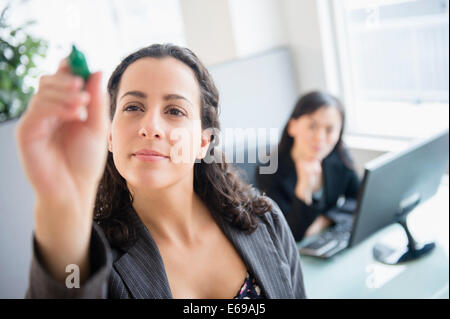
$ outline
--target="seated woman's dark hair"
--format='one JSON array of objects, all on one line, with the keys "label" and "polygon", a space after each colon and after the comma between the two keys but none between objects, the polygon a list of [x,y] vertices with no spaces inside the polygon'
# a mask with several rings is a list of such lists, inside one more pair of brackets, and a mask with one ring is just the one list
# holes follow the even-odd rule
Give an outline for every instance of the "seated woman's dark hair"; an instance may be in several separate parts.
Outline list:
[{"label": "seated woman's dark hair", "polygon": [[[304,115],[312,114],[322,107],[334,107],[338,110],[341,117],[342,125],[338,140],[330,155],[337,152],[344,164],[350,169],[354,169],[353,163],[344,146],[342,138],[345,124],[345,111],[343,106],[339,99],[328,93],[321,91],[312,91],[300,97],[295,106],[289,119],[297,119]],[[290,158],[290,152],[295,140],[288,133],[288,128],[289,120],[284,128],[280,142],[278,146],[279,158]]]},{"label": "seated woman's dark hair", "polygon": [[[258,222],[255,216],[262,215],[272,209],[270,202],[251,186],[245,183],[231,165],[227,164],[223,155],[214,148],[214,143],[211,141],[208,153],[220,159],[209,164],[203,161],[199,161],[194,164],[194,190],[213,214],[218,214],[224,217],[227,221],[241,229],[251,233],[257,228]],[[133,198],[127,186],[126,181],[116,169],[111,151],[109,152],[104,173],[99,184],[94,211],[94,219],[102,228],[111,246],[117,248],[124,248],[132,244],[136,238],[136,232],[131,219],[130,210],[132,206]],[[139,50],[131,54],[122,61],[111,75],[108,85],[108,92],[110,100],[111,121],[116,108],[116,100],[121,77],[129,65],[142,58],[150,57],[159,59],[169,57],[175,58],[191,68],[195,75],[200,87],[201,97],[201,119],[202,129],[220,129],[218,114],[219,114],[219,94],[210,74],[206,68],[191,50],[171,44],[155,44]]]}]

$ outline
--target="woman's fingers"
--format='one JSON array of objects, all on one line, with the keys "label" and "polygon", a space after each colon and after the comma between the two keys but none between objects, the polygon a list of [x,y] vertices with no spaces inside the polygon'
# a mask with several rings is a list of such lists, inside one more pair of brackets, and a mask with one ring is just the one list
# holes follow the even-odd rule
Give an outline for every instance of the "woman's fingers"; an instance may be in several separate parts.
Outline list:
[{"label": "woman's fingers", "polygon": [[102,72],[97,72],[91,74],[86,84],[85,89],[89,93],[90,97],[90,101],[87,106],[87,119],[86,121],[87,125],[94,128],[103,130],[109,122],[109,106],[107,102],[105,94],[102,93],[101,85],[102,77]]},{"label": "woman's fingers", "polygon": [[[30,103],[29,107],[31,113],[40,113],[34,115],[38,118],[52,116],[64,121],[77,119],[84,120],[86,116],[86,106],[90,101],[90,94],[82,90],[84,85],[84,81],[81,77],[72,75],[69,70],[66,58],[60,64],[56,73],[52,75],[45,75],[40,78],[39,83],[39,88],[35,96],[35,103]],[[33,110],[37,108],[40,110]]]},{"label": "woman's fingers", "polygon": [[[87,126],[99,132],[106,131],[109,121],[109,106],[101,89],[101,72],[93,73],[86,83],[81,77],[75,76],[70,73],[68,62],[65,58],[60,64],[56,73],[52,75],[45,75],[40,78],[38,91],[33,96],[25,113],[22,117],[20,126],[24,128],[18,130],[20,135],[23,134],[27,141],[37,136],[49,135],[62,124],[69,121],[86,121]],[[33,131],[40,133],[32,134]]]},{"label": "woman's fingers", "polygon": [[316,160],[312,160],[310,161],[301,161],[298,165],[298,166],[300,169],[301,170],[310,173],[320,173],[322,170],[320,161]]},{"label": "woman's fingers", "polygon": [[64,58],[60,63],[56,72],[56,74],[59,74],[70,73],[70,69],[69,65],[68,58]]},{"label": "woman's fingers", "polygon": [[43,90],[32,97],[29,104],[28,108],[23,116],[22,116],[18,130],[19,135],[26,141],[34,140],[39,137],[44,138],[49,137],[62,123],[80,120],[80,111],[84,105],[88,104],[90,99],[88,93],[84,92],[73,93],[64,95],[64,93],[52,90]]},{"label": "woman's fingers", "polygon": [[80,77],[65,73],[59,73],[61,74],[49,75],[45,75],[40,78],[39,85],[39,91],[47,90],[74,91],[79,91],[83,88],[84,80]]},{"label": "woman's fingers", "polygon": [[66,108],[73,109],[78,107],[81,105],[87,105],[90,100],[90,94],[84,91],[78,92],[63,92],[55,90],[48,90],[40,93],[40,98],[41,96],[43,102],[45,101],[52,102]]}]

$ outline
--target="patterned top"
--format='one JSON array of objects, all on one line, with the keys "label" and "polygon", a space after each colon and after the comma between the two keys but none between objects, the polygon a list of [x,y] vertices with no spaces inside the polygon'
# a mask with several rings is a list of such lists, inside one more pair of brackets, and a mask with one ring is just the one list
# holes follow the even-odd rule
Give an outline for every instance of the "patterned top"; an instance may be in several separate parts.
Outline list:
[{"label": "patterned top", "polygon": [[247,275],[241,288],[237,295],[232,299],[260,299],[265,298],[264,294],[256,282],[255,278],[252,276],[247,272]]}]

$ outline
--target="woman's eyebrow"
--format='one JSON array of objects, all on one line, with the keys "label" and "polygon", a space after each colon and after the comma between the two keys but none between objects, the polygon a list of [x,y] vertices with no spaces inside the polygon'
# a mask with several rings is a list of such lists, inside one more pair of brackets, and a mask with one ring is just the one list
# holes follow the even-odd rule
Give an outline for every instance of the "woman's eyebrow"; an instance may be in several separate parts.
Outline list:
[{"label": "woman's eyebrow", "polygon": [[129,91],[127,92],[121,96],[120,100],[124,98],[125,96],[129,95],[137,97],[143,99],[147,98],[147,96],[144,92],[140,91]]},{"label": "woman's eyebrow", "polygon": [[188,100],[188,99],[181,95],[175,94],[166,94],[163,98],[165,99],[163,100],[167,100],[166,101],[175,99],[175,100],[179,99],[184,100],[190,103],[191,105],[192,103],[192,102]]},{"label": "woman's eyebrow", "polygon": [[317,124],[318,123],[313,117],[310,116],[308,117],[310,121],[311,122],[314,124]]},{"label": "woman's eyebrow", "polygon": [[[128,91],[121,96],[120,100],[129,95],[137,97],[142,99],[146,99],[148,95],[141,91]],[[178,94],[165,94],[163,98],[165,101],[172,100],[176,99],[175,100],[179,99],[184,100],[192,104],[192,103],[190,100],[183,96]]]}]

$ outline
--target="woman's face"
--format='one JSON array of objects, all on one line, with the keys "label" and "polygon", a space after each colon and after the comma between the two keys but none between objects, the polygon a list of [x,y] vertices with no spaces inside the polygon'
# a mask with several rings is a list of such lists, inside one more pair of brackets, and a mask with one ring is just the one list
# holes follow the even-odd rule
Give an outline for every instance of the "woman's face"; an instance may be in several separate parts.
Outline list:
[{"label": "woman's face", "polygon": [[109,138],[109,149],[113,154],[114,163],[118,171],[132,188],[163,188],[174,184],[184,179],[188,182],[192,181],[194,161],[206,152],[209,142],[202,134],[200,113],[200,89],[193,71],[181,61],[170,57],[161,59],[151,58],[142,58],[133,63],[124,71],[119,86],[116,103],[116,108],[111,127]]},{"label": "woman's face", "polygon": [[313,113],[303,115],[296,119],[291,119],[288,126],[288,134],[295,139],[293,149],[294,156],[298,158],[323,160],[333,149],[338,142],[342,124],[341,114],[336,107],[322,106]]}]

